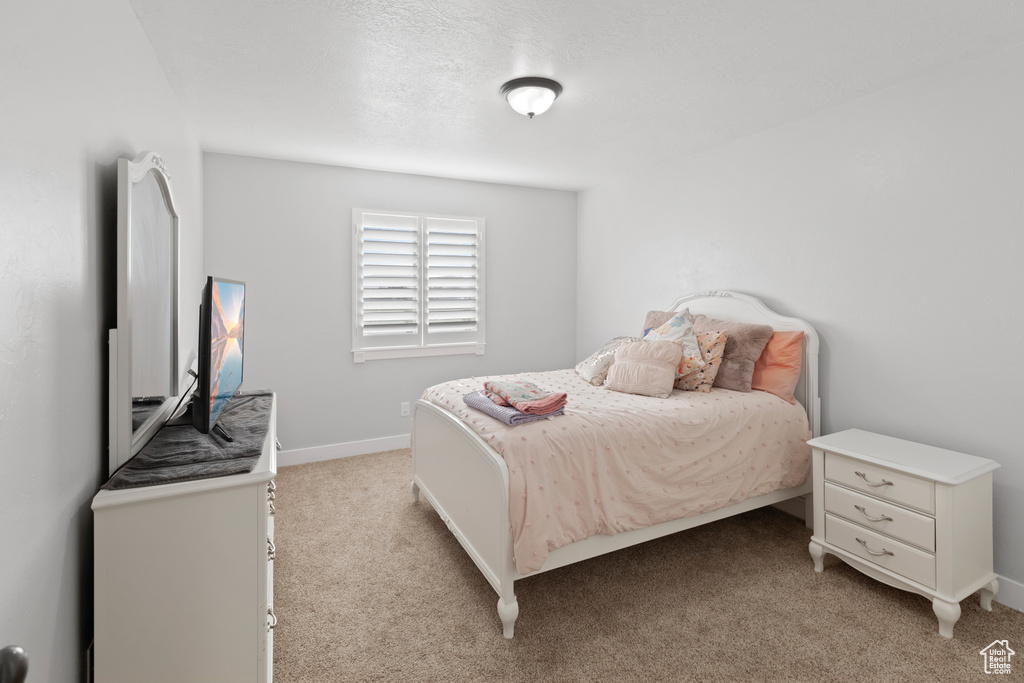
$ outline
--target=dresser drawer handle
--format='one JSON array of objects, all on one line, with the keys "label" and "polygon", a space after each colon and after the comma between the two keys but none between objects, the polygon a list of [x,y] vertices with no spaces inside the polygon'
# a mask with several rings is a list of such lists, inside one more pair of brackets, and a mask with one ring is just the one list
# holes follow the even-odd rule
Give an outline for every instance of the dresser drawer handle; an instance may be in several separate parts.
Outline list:
[{"label": "dresser drawer handle", "polygon": [[883,556],[888,555],[893,557],[894,553],[883,548],[882,551],[873,551],[867,547],[867,542],[860,538],[856,538],[856,541],[861,544],[868,553],[873,556]]},{"label": "dresser drawer handle", "polygon": [[276,559],[276,547],[272,540],[268,538],[267,540],[268,546],[268,561],[272,561]]},{"label": "dresser drawer handle", "polygon": [[273,630],[276,626],[278,622],[276,615],[273,610],[273,608],[268,608],[268,615],[271,621],[267,624],[267,630],[269,631]]},{"label": "dresser drawer handle", "polygon": [[893,521],[893,518],[883,514],[879,517],[870,517],[866,512],[865,507],[858,505],[853,506],[869,521],[874,522],[889,521]]},{"label": "dresser drawer handle", "polygon": [[883,479],[882,479],[881,483],[875,483],[868,481],[867,476],[865,473],[859,471],[855,471],[856,475],[863,479],[866,484],[871,487],[892,486],[893,482]]},{"label": "dresser drawer handle", "polygon": [[276,509],[273,501],[269,501],[269,515],[273,516],[276,512]]}]

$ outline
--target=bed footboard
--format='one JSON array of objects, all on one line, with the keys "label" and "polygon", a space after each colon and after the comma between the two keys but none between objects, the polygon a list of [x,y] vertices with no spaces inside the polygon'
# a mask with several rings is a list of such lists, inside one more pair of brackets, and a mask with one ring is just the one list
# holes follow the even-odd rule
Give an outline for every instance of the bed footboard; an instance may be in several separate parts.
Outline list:
[{"label": "bed footboard", "polygon": [[509,490],[508,471],[503,459],[480,438],[447,412],[420,399],[414,406],[412,437],[411,441],[413,465],[412,495],[415,501],[422,493],[461,544],[499,596],[498,609],[505,638],[512,639],[519,608],[513,588],[514,576],[512,535],[509,514]]}]

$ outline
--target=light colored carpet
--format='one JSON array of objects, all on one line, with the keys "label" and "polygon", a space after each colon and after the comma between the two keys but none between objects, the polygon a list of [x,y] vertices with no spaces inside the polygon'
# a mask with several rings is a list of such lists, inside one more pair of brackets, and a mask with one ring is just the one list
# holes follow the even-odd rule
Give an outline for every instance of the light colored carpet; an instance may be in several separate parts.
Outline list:
[{"label": "light colored carpet", "polygon": [[823,574],[816,574],[807,550],[810,534],[801,521],[768,507],[517,582],[520,611],[514,640],[504,640],[496,610],[497,596],[427,501],[411,502],[411,457],[408,449],[282,468],[277,477],[275,591],[274,677],[277,683],[347,681],[986,681],[980,650],[998,638],[1020,652],[1011,674],[998,680],[1024,680],[1024,614],[996,603],[992,613],[981,611],[975,596],[964,601],[953,641],[941,637],[928,599],[879,584],[827,555]]}]

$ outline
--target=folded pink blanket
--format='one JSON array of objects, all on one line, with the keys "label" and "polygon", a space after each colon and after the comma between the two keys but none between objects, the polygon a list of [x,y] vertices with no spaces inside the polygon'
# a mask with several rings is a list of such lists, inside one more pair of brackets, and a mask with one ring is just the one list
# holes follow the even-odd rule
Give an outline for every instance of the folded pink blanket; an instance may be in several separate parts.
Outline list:
[{"label": "folded pink blanket", "polygon": [[546,414],[554,412],[564,407],[567,401],[567,394],[545,391],[533,383],[522,380],[489,380],[484,383],[484,389],[490,394],[495,395],[506,401],[513,407],[526,414]]},{"label": "folded pink blanket", "polygon": [[500,395],[484,391],[483,394],[493,402],[497,405],[503,407],[511,407],[510,403],[502,397]]}]

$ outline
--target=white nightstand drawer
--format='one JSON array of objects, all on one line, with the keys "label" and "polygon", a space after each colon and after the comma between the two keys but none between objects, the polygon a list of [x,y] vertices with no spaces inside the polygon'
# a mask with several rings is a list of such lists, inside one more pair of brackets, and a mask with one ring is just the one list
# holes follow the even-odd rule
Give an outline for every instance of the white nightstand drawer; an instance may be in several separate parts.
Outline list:
[{"label": "white nightstand drawer", "polygon": [[934,513],[934,483],[930,481],[865,462],[825,452],[825,478],[871,495],[915,508],[928,513]]},{"label": "white nightstand drawer", "polygon": [[827,543],[853,554],[871,563],[887,569],[929,588],[935,588],[935,556],[883,535],[876,533],[830,514],[826,514],[826,525],[825,534]]},{"label": "white nightstand drawer", "polygon": [[824,504],[826,511],[841,516],[862,526],[907,542],[930,552],[935,551],[935,522],[933,518],[852,490],[828,482],[824,484],[825,499]]}]

